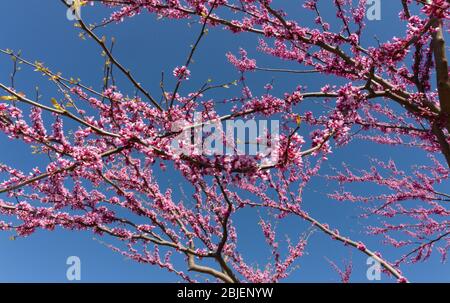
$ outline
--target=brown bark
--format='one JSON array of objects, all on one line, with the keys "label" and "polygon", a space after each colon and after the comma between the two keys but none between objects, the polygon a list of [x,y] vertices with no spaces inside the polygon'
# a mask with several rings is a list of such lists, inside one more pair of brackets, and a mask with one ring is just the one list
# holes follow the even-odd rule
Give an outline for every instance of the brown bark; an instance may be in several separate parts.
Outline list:
[{"label": "brown bark", "polygon": [[448,66],[448,62],[446,54],[446,49],[445,42],[443,34],[443,23],[440,19],[438,29],[433,35],[433,39],[432,43],[435,63],[437,86],[439,96],[441,111],[441,115],[444,120],[445,118],[445,125],[450,134],[450,84]]}]

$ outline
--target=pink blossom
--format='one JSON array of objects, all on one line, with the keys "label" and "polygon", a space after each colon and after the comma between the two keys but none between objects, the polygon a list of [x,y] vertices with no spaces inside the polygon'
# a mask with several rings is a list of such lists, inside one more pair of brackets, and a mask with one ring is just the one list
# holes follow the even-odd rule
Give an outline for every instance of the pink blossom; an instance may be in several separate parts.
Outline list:
[{"label": "pink blossom", "polygon": [[182,66],[180,67],[176,67],[173,71],[173,76],[181,80],[189,80],[189,78],[191,74],[190,70],[188,70],[186,66]]},{"label": "pink blossom", "polygon": [[239,71],[243,72],[248,71],[252,71],[256,69],[256,60],[247,58],[247,52],[243,49],[241,47],[240,52],[240,59],[236,58],[233,54],[229,53],[227,53],[227,57],[230,63],[234,65]]}]

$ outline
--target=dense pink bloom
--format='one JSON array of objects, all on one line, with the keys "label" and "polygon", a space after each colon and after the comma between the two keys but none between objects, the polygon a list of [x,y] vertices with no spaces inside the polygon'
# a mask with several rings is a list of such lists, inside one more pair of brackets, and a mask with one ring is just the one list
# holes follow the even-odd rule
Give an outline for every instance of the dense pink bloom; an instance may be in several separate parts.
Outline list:
[{"label": "dense pink bloom", "polygon": [[230,63],[234,65],[239,71],[243,72],[248,71],[252,71],[256,69],[256,60],[247,58],[247,53],[244,49],[240,49],[240,59],[236,58],[233,54],[229,53],[227,53],[227,57]]},{"label": "dense pink bloom", "polygon": [[[279,282],[288,277],[304,256],[310,234],[313,230],[323,232],[330,240],[380,262],[384,271],[399,282],[408,282],[399,269],[404,264],[428,260],[436,250],[444,261],[450,248],[450,217],[448,184],[450,175],[450,85],[444,37],[448,27],[448,0],[435,0],[424,3],[405,2],[399,15],[404,28],[402,34],[374,42],[366,37],[365,24],[366,1],[335,0],[325,4],[317,0],[304,1],[299,9],[314,21],[306,26],[303,19],[282,7],[282,1],[230,0],[131,0],[124,3],[116,2],[102,3],[114,10],[105,24],[122,22],[139,14],[149,13],[165,19],[186,19],[203,27],[197,42],[202,44],[206,29],[220,28],[239,36],[256,35],[259,39],[255,48],[272,63],[282,61],[295,69],[263,68],[242,49],[234,56],[224,44],[223,50],[230,65],[238,71],[238,80],[226,84],[204,79],[203,87],[189,86],[191,59],[198,54],[193,44],[188,62],[172,70],[176,83],[172,89],[163,79],[156,85],[160,91],[149,90],[100,43],[114,71],[129,82],[113,81],[110,71],[100,91],[73,79],[66,79],[37,63],[27,63],[55,84],[62,97],[48,102],[30,99],[7,85],[0,86],[6,92],[0,103],[0,131],[13,140],[19,140],[31,147],[33,154],[44,154],[46,159],[27,172],[1,162],[0,201],[0,230],[14,230],[18,236],[29,236],[39,229],[53,230],[58,227],[74,230],[88,230],[124,241],[122,246],[109,246],[115,251],[138,262],[159,266],[192,283],[212,278],[224,282]],[[352,158],[355,144],[371,148],[374,144],[401,148],[406,152],[427,156],[423,163],[407,168],[392,160],[383,161],[372,158],[366,168],[355,168],[345,164],[327,175],[325,181],[337,184],[336,191],[324,193],[324,198],[355,203],[363,209],[361,220],[370,219],[366,231],[395,248],[392,263],[357,239],[348,238],[343,231],[316,219],[316,203],[305,203],[306,193],[331,165],[327,162],[339,148]],[[222,144],[233,152],[226,154],[202,152],[211,149],[206,140],[195,141],[197,128],[224,124],[235,119],[250,123],[267,119],[279,121],[278,137],[268,132],[237,144],[229,144],[229,133],[219,132],[215,146]],[[266,242],[253,248],[268,251],[270,259],[257,265],[241,248],[239,217],[252,216],[250,222],[259,222],[259,234]],[[279,93],[276,80],[264,86],[251,83],[249,73],[263,71],[297,74],[317,73],[322,77],[313,90],[293,76],[294,85]],[[348,261],[343,270],[330,261],[343,282],[349,282],[353,267]],[[238,154],[239,144],[264,146],[254,155]],[[324,4],[333,8],[334,14],[330,20],[320,11]],[[280,235],[278,226],[289,226],[290,236]],[[307,222],[304,229],[291,226],[295,220]],[[225,88],[229,89],[226,97],[214,92]],[[170,176],[176,176],[178,184],[168,184]],[[320,193],[330,188],[322,185]],[[354,233],[358,239],[363,233]]]}]

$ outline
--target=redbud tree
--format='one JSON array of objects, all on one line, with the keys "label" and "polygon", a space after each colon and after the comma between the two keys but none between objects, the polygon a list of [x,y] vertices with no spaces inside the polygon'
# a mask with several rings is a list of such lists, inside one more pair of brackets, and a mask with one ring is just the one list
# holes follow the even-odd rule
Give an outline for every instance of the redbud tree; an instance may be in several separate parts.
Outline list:
[{"label": "redbud tree", "polygon": [[[276,282],[285,280],[304,256],[311,231],[323,232],[328,238],[378,261],[384,273],[401,282],[408,281],[401,271],[401,265],[426,260],[435,252],[444,258],[450,246],[448,177],[450,164],[450,85],[445,36],[448,31],[449,0],[397,0],[402,8],[398,14],[404,35],[385,41],[364,39],[368,1],[335,0],[331,1],[309,0],[297,1],[302,13],[314,17],[315,23],[302,24],[301,19],[283,6],[284,1],[256,0],[107,0],[101,1],[74,1],[68,9],[74,14],[81,37],[97,45],[105,59],[104,86],[99,88],[62,74],[15,51],[3,49],[1,54],[11,57],[15,68],[10,83],[1,83],[0,130],[10,138],[32,146],[34,152],[48,155],[48,163],[42,163],[31,171],[20,171],[11,164],[1,164],[0,230],[13,231],[20,237],[29,236],[39,229],[89,230],[107,239],[119,239],[123,245],[109,245],[112,249],[138,262],[159,266],[187,281],[252,282]],[[394,259],[381,255],[380,248],[369,247],[362,239],[351,239],[335,227],[314,218],[314,209],[303,208],[303,194],[333,156],[332,151],[346,146],[364,144],[368,141],[387,147],[406,146],[412,155],[422,149],[428,156],[407,171],[400,169],[395,162],[373,159],[361,171],[345,165],[324,178],[339,185],[340,190],[326,193],[331,199],[361,203],[363,217],[378,217],[377,225],[366,225],[368,234],[378,235],[402,253]],[[198,24],[199,32],[189,49],[186,60],[161,77],[160,91],[151,91],[113,54],[114,41],[100,34],[102,28],[126,22],[138,14],[167,19],[179,19]],[[195,113],[201,117],[200,127],[210,121],[221,123],[235,119],[249,120],[274,119],[280,123],[278,140],[269,147],[279,155],[274,163],[263,162],[262,155],[194,153],[180,153],[172,142],[189,145],[193,142],[180,140],[179,134],[196,129]],[[257,50],[266,56],[287,61],[292,69],[265,68],[243,49],[237,52],[222,44],[223,54],[240,75],[238,80],[223,84],[208,80],[200,87],[194,87],[189,80],[197,76],[189,70],[206,36],[219,29],[228,31],[230,35],[252,34],[258,37]],[[302,74],[318,74],[332,80],[315,92],[300,86],[283,94],[273,93],[273,84],[266,85],[264,94],[254,95],[248,74],[262,72]],[[256,217],[267,243],[254,249],[270,251],[272,260],[266,264],[255,264],[240,252],[237,219],[243,211]],[[35,70],[54,85],[58,98],[35,97],[14,84],[17,65]],[[297,235],[286,240],[276,230],[276,225],[293,218],[307,223],[308,229],[291,226]],[[89,4],[102,7],[109,16],[94,25],[86,23],[79,12],[88,15]],[[383,194],[355,193],[346,188],[357,184],[383,187]],[[168,174],[176,176],[186,190],[180,197],[180,189],[161,186]],[[223,100],[215,96],[218,89],[240,88],[233,98]],[[330,261],[345,283],[350,280],[351,262],[342,270]],[[114,74],[120,74],[129,84],[122,90]],[[314,101],[319,110],[305,111],[303,105]],[[335,16],[328,21],[321,12],[334,10]],[[175,266],[174,258],[185,260],[184,266]],[[188,123],[183,128],[175,127],[180,120]],[[166,78],[173,78],[175,85],[167,85]],[[267,133],[251,139],[260,142]]]}]

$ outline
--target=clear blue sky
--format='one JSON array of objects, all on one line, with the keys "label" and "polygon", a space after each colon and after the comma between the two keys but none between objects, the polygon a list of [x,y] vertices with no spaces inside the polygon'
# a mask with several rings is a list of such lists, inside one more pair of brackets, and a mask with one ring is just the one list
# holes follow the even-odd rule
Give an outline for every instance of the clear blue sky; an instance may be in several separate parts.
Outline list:
[{"label": "clear blue sky", "polygon": [[[169,282],[179,280],[175,276],[152,266],[135,263],[110,250],[94,239],[93,233],[58,230],[54,232],[39,232],[27,238],[20,238],[14,241],[8,240],[12,233],[0,233],[0,282],[66,282],[66,257],[79,256],[82,263],[82,282]],[[43,61],[53,70],[62,72],[66,76],[79,77],[86,83],[100,88],[102,75],[102,59],[99,48],[91,40],[83,41],[78,38],[78,31],[66,18],[66,8],[57,0],[28,0],[24,1],[3,1],[0,5],[0,47],[23,51],[23,55],[26,59]],[[118,26],[112,25],[105,32],[110,38],[113,34],[117,40],[115,54],[147,88],[154,92],[158,92],[161,70],[170,75],[173,67],[184,64],[188,51],[198,34],[198,25],[188,26],[187,20],[177,21],[156,20],[155,16],[145,13]],[[196,55],[189,84],[197,87],[209,77],[219,82],[234,80],[239,76],[227,62],[224,54],[228,51],[237,52],[240,46],[246,48],[252,57],[260,58],[259,65],[269,67],[296,67],[258,54],[255,50],[257,37],[249,34],[235,35],[217,28],[210,31]],[[336,202],[326,197],[326,193],[333,191],[336,187],[322,178],[316,178],[310,185],[304,196],[304,206],[311,215],[338,228],[345,234],[355,239],[361,239],[370,247],[380,251],[392,261],[399,257],[399,253],[386,246],[380,246],[380,238],[368,238],[364,233],[364,225],[369,222],[356,216],[360,213],[359,205]],[[325,256],[340,265],[343,258],[352,258],[354,266],[353,282],[366,282],[366,257],[317,232],[311,238],[307,248],[307,255],[299,260],[300,267],[286,282],[329,282],[338,281],[338,277],[326,261]],[[376,156],[381,159],[397,159],[402,167],[425,161],[422,153],[399,148],[388,148],[360,142],[355,142],[343,149],[336,150],[330,162],[323,168],[322,175],[330,171],[330,167],[338,167],[344,161],[360,168],[367,167],[368,156]],[[259,214],[249,210],[236,219],[239,228],[241,250],[251,261],[267,261],[268,252],[256,249],[254,243],[262,240],[262,234],[256,223]],[[397,17],[400,1],[382,0],[382,21],[368,21],[367,42],[373,43],[375,36],[382,41],[396,34],[401,35],[403,31]],[[300,76],[256,73],[249,76],[249,82],[261,91],[263,84],[268,83],[275,76],[275,92],[291,91],[299,84],[315,89],[328,80],[316,75]],[[30,155],[29,147],[0,135],[0,161],[27,171],[46,159]],[[403,267],[404,274],[412,281],[450,281],[450,267],[435,257],[426,263]],[[43,98],[50,99],[55,92],[35,73],[24,71],[17,76],[16,88],[31,95],[36,85],[41,86]],[[305,230],[309,226],[296,219],[287,219],[278,230],[280,234]],[[0,81],[8,84],[10,71],[12,67],[10,59],[0,56]],[[83,10],[83,17],[90,21],[99,21],[106,13],[97,9],[88,8]],[[293,14],[302,12],[300,6],[303,1],[276,1],[291,6]],[[181,180],[175,176],[163,176],[168,180],[166,186],[178,187]],[[223,98],[235,92],[220,92],[216,97]],[[114,243],[110,238],[103,238],[106,243]],[[325,15],[333,15],[334,11],[324,11]],[[383,282],[393,281],[383,275]],[[330,79],[339,84],[343,82]]]}]

